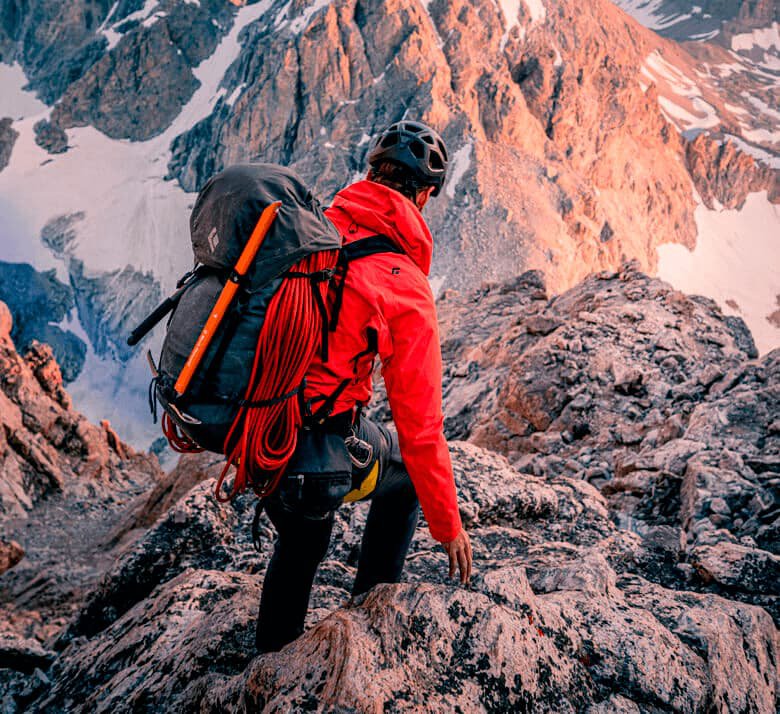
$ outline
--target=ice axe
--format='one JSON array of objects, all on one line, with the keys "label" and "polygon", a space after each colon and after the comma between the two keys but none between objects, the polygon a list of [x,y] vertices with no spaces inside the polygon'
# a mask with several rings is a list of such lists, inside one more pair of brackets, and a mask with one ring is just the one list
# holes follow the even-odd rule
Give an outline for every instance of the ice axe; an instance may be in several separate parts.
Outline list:
[{"label": "ice axe", "polygon": [[174,390],[179,397],[185,393],[219,326],[229,308],[242,280],[251,266],[277,214],[282,202],[277,200],[264,209],[251,235],[221,292],[219,297],[190,353],[174,386]]}]

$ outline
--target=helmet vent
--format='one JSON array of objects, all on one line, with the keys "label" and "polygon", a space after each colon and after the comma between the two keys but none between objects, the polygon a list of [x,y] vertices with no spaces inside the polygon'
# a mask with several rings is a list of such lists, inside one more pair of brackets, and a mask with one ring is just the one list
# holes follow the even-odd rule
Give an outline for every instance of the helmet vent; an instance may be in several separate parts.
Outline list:
[{"label": "helmet vent", "polygon": [[410,149],[413,155],[418,159],[423,159],[425,156],[425,147],[419,140],[415,140],[410,143]]},{"label": "helmet vent", "polygon": [[386,148],[395,145],[398,141],[398,133],[390,133],[384,137],[381,142],[381,147]]}]

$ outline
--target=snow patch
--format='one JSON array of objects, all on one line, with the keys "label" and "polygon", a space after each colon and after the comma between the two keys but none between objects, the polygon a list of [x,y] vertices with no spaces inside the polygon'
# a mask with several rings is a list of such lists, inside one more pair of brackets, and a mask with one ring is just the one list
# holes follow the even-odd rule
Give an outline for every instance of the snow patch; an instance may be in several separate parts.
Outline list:
[{"label": "snow patch", "polygon": [[[775,229],[780,222],[780,206],[772,205],[766,191],[748,195],[742,210],[710,210],[700,203],[695,212],[698,234],[696,247],[692,252],[677,243],[658,246],[659,276],[685,292],[702,294],[716,300],[726,313],[741,315],[751,330],[758,349],[763,353],[780,346],[780,329],[775,328],[766,318],[776,309],[776,298],[780,293],[780,233]],[[725,303],[731,299],[739,305],[741,312],[736,312]]]},{"label": "snow patch", "polygon": [[543,0],[524,0],[526,7],[527,7],[533,23],[542,22],[546,17],[546,9],[542,1]]},{"label": "snow patch", "polygon": [[759,47],[765,50],[772,48],[780,51],[780,24],[774,22],[768,28],[756,29],[748,33],[743,33],[733,36],[731,40],[731,48],[735,51],[749,51],[755,47]]},{"label": "snow patch", "polygon": [[753,145],[748,143],[739,137],[727,134],[725,137],[728,141],[734,143],[739,149],[767,165],[771,168],[780,170],[780,157]]},{"label": "snow patch", "polygon": [[727,102],[724,102],[723,105],[725,109],[736,115],[741,116],[748,116],[748,112],[746,111],[744,107],[733,105]]},{"label": "snow patch", "polygon": [[24,89],[27,79],[21,66],[17,63],[10,65],[0,63],[0,117],[10,117],[14,119],[21,119],[25,117],[39,114],[47,109],[46,105],[37,98],[33,92]]},{"label": "snow patch", "polygon": [[[525,38],[525,28],[519,24],[520,0],[498,0],[499,5],[505,21],[505,31],[500,41],[499,50],[503,51],[507,43],[511,29],[518,26],[521,40]],[[529,13],[532,12],[527,2],[529,9]],[[542,4],[542,10],[544,13],[544,7]]]},{"label": "snow patch", "polygon": [[618,6],[641,24],[656,31],[669,28],[691,17],[690,13],[676,13],[666,14],[661,10],[668,0],[613,0],[614,4]]},{"label": "snow patch", "polygon": [[770,106],[759,98],[748,94],[746,91],[741,94],[754,106],[763,114],[779,122],[780,122],[780,111]]},{"label": "snow patch", "polygon": [[651,80],[657,85],[659,94],[658,100],[661,108],[668,120],[681,130],[698,129],[708,129],[719,125],[721,121],[714,107],[702,98],[702,93],[698,85],[679,69],[669,62],[656,50],[647,56],[641,70],[641,74]]},{"label": "snow patch", "polygon": [[229,96],[225,101],[226,104],[232,107],[235,102],[246,87],[246,83],[242,83],[234,89]]},{"label": "snow patch", "polygon": [[455,197],[455,191],[458,184],[461,180],[470,166],[473,142],[469,140],[466,144],[456,151],[452,157],[452,167],[449,179],[446,184],[445,191],[446,195],[451,199]]},{"label": "snow patch", "polygon": [[295,34],[297,34],[304,30],[315,13],[329,5],[332,0],[315,0],[314,3],[306,8],[301,15],[292,20],[290,24],[290,30]]},{"label": "snow patch", "polygon": [[763,128],[757,129],[747,129],[743,128],[742,134],[747,140],[759,143],[767,143],[771,144],[780,143],[780,131],[771,131]]},{"label": "snow patch", "polygon": [[420,4],[423,8],[430,22],[431,27],[437,39],[437,47],[442,48],[444,44],[444,41],[440,34],[439,35],[438,29],[429,10],[429,5],[432,0],[420,0]]},{"label": "snow patch", "polygon": [[701,129],[711,128],[720,124],[720,120],[713,107],[704,101],[697,97],[692,99],[693,108],[704,113],[703,117],[689,112],[677,104],[663,96],[659,95],[658,101],[667,119],[672,123],[679,128],[686,129],[694,128]]},{"label": "snow patch", "polygon": [[146,29],[152,26],[162,18],[163,18],[168,14],[165,12],[158,12],[143,20],[142,24]]},{"label": "snow patch", "polygon": [[159,4],[159,0],[146,0],[143,7],[139,10],[116,22],[109,24],[120,2],[115,2],[109,11],[104,21],[97,30],[97,34],[102,34],[108,42],[107,51],[112,50],[122,38],[122,34],[118,32],[114,29],[117,24],[122,24],[133,21],[140,21],[145,27],[149,27],[167,13],[162,12],[152,16],[152,11],[156,9]]},{"label": "snow patch", "polygon": [[277,14],[274,21],[274,27],[278,29],[289,19],[289,11],[291,6],[292,0],[288,0],[288,1],[280,10]]}]

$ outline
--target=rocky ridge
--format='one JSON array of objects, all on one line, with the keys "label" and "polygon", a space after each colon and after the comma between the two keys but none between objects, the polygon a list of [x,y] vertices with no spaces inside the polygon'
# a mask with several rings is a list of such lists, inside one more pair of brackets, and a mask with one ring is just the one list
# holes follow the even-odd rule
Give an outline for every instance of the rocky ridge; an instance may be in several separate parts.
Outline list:
[{"label": "rocky ridge", "polygon": [[[445,361],[446,421],[463,519],[475,546],[475,582],[459,589],[446,579],[444,555],[421,523],[412,546],[404,582],[349,600],[366,506],[340,509],[331,548],[317,578],[307,634],[277,654],[253,657],[253,627],[259,592],[272,541],[270,525],[262,520],[260,555],[250,545],[251,496],[222,507],[211,496],[220,460],[208,455],[186,456],[170,474],[149,479],[146,492],[119,508],[91,545],[99,576],[76,593],[26,599],[24,559],[0,578],[0,600],[16,614],[0,644],[0,700],[8,711],[376,711],[412,711],[424,704],[429,711],[679,712],[728,711],[773,712],[778,703],[778,651],[776,566],[780,364],[778,351],[758,360],[744,322],[724,316],[711,301],[686,296],[626,265],[617,273],[604,273],[551,300],[538,272],[462,295],[447,293],[439,304]],[[11,531],[32,558],[42,542],[39,531]],[[53,507],[61,497],[54,494],[32,510]],[[40,625],[58,607],[56,625]]]},{"label": "rocky ridge", "polygon": [[562,472],[595,485],[608,500],[618,522],[640,534],[647,549],[663,557],[651,567],[669,564],[653,575],[664,584],[715,592],[764,605],[779,620],[780,553],[778,549],[780,466],[780,394],[778,383],[780,352],[776,350],[758,361],[749,333],[741,320],[723,315],[713,301],[680,293],[667,284],[638,273],[636,265],[626,265],[618,272],[595,275],[574,289],[549,300],[539,273],[527,273],[513,282],[490,285],[469,296],[444,296],[439,303],[445,365],[445,430],[450,438],[463,438],[506,455],[517,468],[538,475]]}]

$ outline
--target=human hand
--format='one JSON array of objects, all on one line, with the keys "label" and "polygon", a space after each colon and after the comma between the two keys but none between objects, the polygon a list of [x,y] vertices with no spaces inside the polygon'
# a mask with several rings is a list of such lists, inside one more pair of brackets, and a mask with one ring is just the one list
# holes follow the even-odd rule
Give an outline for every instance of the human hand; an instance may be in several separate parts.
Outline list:
[{"label": "human hand", "polygon": [[468,583],[471,575],[472,563],[472,550],[469,538],[465,530],[462,529],[453,541],[442,544],[449,557],[449,577],[452,578],[456,571],[456,565],[460,572],[460,582],[464,584]]}]

